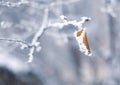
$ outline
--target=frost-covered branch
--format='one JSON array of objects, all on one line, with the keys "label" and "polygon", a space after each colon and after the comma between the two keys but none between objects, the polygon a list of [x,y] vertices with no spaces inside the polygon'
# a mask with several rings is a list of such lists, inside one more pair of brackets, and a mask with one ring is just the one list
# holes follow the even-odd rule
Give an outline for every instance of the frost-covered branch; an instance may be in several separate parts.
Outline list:
[{"label": "frost-covered branch", "polygon": [[61,15],[63,16],[60,16],[63,21],[64,22],[59,23],[61,22],[54,23],[50,23],[49,22],[48,27],[54,27],[63,28],[63,27],[68,25],[72,25],[78,28],[78,29],[81,28],[82,25],[86,22],[92,19],[88,17],[82,17],[80,21],[74,20],[71,21],[66,18],[68,17]]},{"label": "frost-covered branch", "polygon": [[34,55],[36,49],[37,51],[37,48],[41,48],[39,49],[43,48],[40,46],[40,42],[38,42],[39,39],[44,32],[45,29],[49,27],[57,27],[58,29],[63,27],[67,25],[71,25],[70,24],[75,26],[78,27],[79,30],[83,24],[84,22],[85,24],[85,22],[90,20],[90,18],[86,17],[82,17],[80,21],[76,21],[76,20],[71,21],[67,20],[67,17],[63,16],[64,15],[60,16],[63,21],[62,23],[53,23],[49,24],[51,23],[48,24],[48,20],[49,10],[47,7],[44,12],[44,15],[42,25],[39,29],[38,31],[34,36],[32,40],[31,45],[34,47],[30,48],[29,54],[29,58],[28,63],[32,62]]},{"label": "frost-covered branch", "polygon": [[82,17],[80,21],[74,20],[71,21],[66,18],[68,17],[61,15],[63,16],[60,16],[63,21],[64,22],[58,23],[49,23],[49,25],[47,26],[54,27],[62,29],[64,26],[71,25],[75,26],[77,28],[76,32],[74,32],[75,37],[78,43],[78,45],[80,49],[80,51],[84,53],[85,55],[90,56],[92,55],[92,53],[90,49],[88,41],[87,36],[85,29],[84,27],[83,29],[83,24],[88,21],[92,19],[88,17]]},{"label": "frost-covered branch", "polygon": [[81,29],[82,25],[86,22],[90,20],[90,18],[86,17],[82,17],[80,21],[73,20],[71,21],[66,18],[68,17],[61,15],[63,16],[60,16],[63,22],[52,23],[48,23],[48,20],[49,10],[47,7],[44,11],[44,15],[42,24],[38,31],[37,32],[34,36],[30,44],[21,40],[14,39],[10,39],[2,38],[0,40],[7,41],[11,42],[18,43],[23,47],[20,47],[24,49],[25,48],[29,48],[29,55],[28,53],[29,56],[28,63],[32,62],[33,60],[34,55],[35,51],[40,51],[42,47],[40,46],[40,42],[38,41],[46,29],[50,27],[57,27],[58,29],[62,29],[63,27],[68,25],[72,25],[78,28],[78,30]]},{"label": "frost-covered branch", "polygon": [[2,38],[0,38],[0,41],[5,41],[17,43],[21,45],[21,49],[27,48],[31,48],[33,46],[28,43],[24,41],[15,39]]},{"label": "frost-covered branch", "polygon": [[29,54],[29,60],[28,61],[29,63],[32,62],[33,58],[34,52],[36,49],[36,48],[40,47],[38,48],[42,48],[38,45],[40,45],[40,42],[38,42],[39,38],[40,38],[44,31],[47,26],[48,17],[49,13],[49,9],[47,7],[44,11],[44,15],[42,25],[39,29],[38,31],[34,36],[32,40],[31,45],[35,46],[31,48]]}]

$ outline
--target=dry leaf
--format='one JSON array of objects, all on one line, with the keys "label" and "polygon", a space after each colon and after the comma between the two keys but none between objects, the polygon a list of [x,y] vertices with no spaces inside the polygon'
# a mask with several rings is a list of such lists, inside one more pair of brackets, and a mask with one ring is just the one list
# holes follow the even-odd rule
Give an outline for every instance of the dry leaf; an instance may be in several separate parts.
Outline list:
[{"label": "dry leaf", "polygon": [[75,36],[77,41],[79,45],[80,51],[85,53],[86,55],[91,56],[92,53],[91,52],[88,42],[87,36],[84,28],[79,31],[75,32]]}]

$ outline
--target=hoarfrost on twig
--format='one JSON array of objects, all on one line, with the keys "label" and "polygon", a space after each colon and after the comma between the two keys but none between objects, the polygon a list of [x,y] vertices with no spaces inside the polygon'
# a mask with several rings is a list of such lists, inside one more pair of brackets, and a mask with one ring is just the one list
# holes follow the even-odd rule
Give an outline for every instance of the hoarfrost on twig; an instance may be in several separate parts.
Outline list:
[{"label": "hoarfrost on twig", "polygon": [[29,55],[28,53],[29,56],[28,63],[31,63],[33,60],[33,58],[35,50],[37,50],[37,47],[39,47],[41,49],[41,47],[40,47],[41,46],[36,46],[36,42],[37,44],[39,39],[40,38],[44,31],[47,27],[54,27],[61,28],[65,26],[70,24],[75,26],[79,28],[84,24],[82,23],[86,23],[85,22],[90,20],[90,18],[88,17],[82,17],[80,21],[73,20],[71,21],[67,20],[66,21],[67,17],[63,15],[61,16],[60,17],[65,21],[61,23],[57,22],[59,23],[53,23],[49,24],[51,23],[47,24],[48,22],[48,16],[49,12],[48,14],[49,10],[47,7],[44,12],[45,12],[43,20],[42,25],[36,34],[35,34],[33,39],[32,40],[31,45],[34,47],[30,48]]},{"label": "hoarfrost on twig", "polygon": [[47,7],[44,11],[44,15],[42,24],[38,31],[34,36],[32,40],[31,45],[32,45],[34,46],[30,49],[29,56],[28,63],[32,62],[35,49],[40,46],[36,46],[36,42],[37,44],[39,39],[40,38],[44,31],[47,26],[48,17],[49,13],[49,9]]},{"label": "hoarfrost on twig", "polygon": [[24,48],[22,49],[27,48],[31,48],[33,46],[28,43],[24,41],[15,39],[2,38],[0,38],[0,41],[5,41],[17,43],[21,45],[21,48]]},{"label": "hoarfrost on twig", "polygon": [[[55,23],[49,23],[48,26],[52,27],[56,27],[61,29],[65,26],[69,25],[73,25],[73,26],[77,27],[78,30],[77,31],[76,33],[75,31],[75,37],[78,43],[80,50],[80,51],[85,53],[85,55],[91,56],[92,54],[90,50],[89,45],[87,40],[87,36],[85,31],[86,30],[82,28],[82,25],[86,22],[92,19],[88,17],[82,17],[80,21],[74,20],[71,21],[69,20],[68,19],[66,16],[62,15],[59,17],[64,21],[60,23],[61,22]],[[84,30],[79,32],[81,32],[81,35],[79,37],[77,36],[76,35],[79,31],[80,30]]]},{"label": "hoarfrost on twig", "polygon": [[[66,5],[76,2],[80,1],[81,0],[76,0],[62,1],[58,2],[60,3],[54,2],[50,3],[49,5],[47,4],[43,5],[43,7],[41,6],[36,6],[35,4],[35,0],[33,4],[32,1],[25,0],[21,0],[17,2],[12,2],[6,1],[8,2],[0,1],[0,5],[6,6],[9,7],[18,7],[22,5],[22,4],[29,5],[29,6],[34,8],[34,7],[39,9],[43,9],[44,11],[44,15],[43,19],[42,24],[41,26],[35,34],[30,44],[25,42],[21,40],[13,39],[9,39],[1,38],[0,40],[8,41],[18,43],[21,45],[21,49],[28,48],[29,48],[29,52],[28,54],[29,58],[27,62],[30,63],[34,60],[33,59],[35,51],[40,51],[42,47],[40,46],[40,42],[38,41],[40,37],[41,37],[44,32],[45,29],[49,27],[58,27],[56,28],[61,29],[65,26],[68,25],[72,25],[78,28],[78,30],[80,29],[85,22],[90,20],[90,18],[88,17],[82,17],[80,21],[74,20],[69,20],[66,16],[62,15],[60,16],[62,20],[62,22],[53,22],[55,23],[48,22],[49,8],[52,7],[62,5]],[[3,26],[4,26],[4,23],[0,24]],[[66,41],[67,43],[67,40]]]},{"label": "hoarfrost on twig", "polygon": [[52,23],[49,22],[48,27],[52,27],[63,28],[63,27],[68,25],[72,25],[78,28],[78,29],[81,28],[81,27],[83,24],[84,23],[92,19],[88,17],[82,17],[80,21],[74,20],[68,20],[66,16],[62,15],[59,17],[64,21],[60,23],[61,22],[58,22],[54,23],[56,22]]}]

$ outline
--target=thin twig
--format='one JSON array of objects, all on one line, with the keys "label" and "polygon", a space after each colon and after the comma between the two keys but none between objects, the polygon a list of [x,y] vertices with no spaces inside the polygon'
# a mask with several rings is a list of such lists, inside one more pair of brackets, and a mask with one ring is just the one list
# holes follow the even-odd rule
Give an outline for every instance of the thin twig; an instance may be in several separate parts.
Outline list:
[{"label": "thin twig", "polygon": [[32,62],[35,49],[36,49],[36,43],[38,43],[39,38],[40,38],[44,31],[44,30],[47,26],[48,17],[49,13],[49,9],[47,7],[44,12],[44,16],[43,20],[42,25],[39,29],[38,31],[34,36],[32,40],[31,45],[35,46],[31,48],[29,54],[29,58],[28,63]]},{"label": "thin twig", "polygon": [[31,48],[33,46],[31,45],[30,44],[26,42],[21,40],[13,39],[4,38],[0,38],[0,41],[7,41],[11,42],[18,43],[23,47],[27,48]]}]

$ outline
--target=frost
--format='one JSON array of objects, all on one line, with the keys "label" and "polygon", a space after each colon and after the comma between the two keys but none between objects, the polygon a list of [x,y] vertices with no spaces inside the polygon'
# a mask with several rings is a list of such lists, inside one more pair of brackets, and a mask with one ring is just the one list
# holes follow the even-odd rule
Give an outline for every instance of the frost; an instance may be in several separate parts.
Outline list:
[{"label": "frost", "polygon": [[62,15],[59,17],[63,20],[65,21],[63,22],[67,22],[68,20],[66,16]]},{"label": "frost", "polygon": [[57,22],[51,23],[49,21],[48,27],[54,27],[63,28],[63,27],[68,25],[72,25],[78,28],[82,28],[81,27],[83,24],[84,23],[91,20],[91,18],[87,17],[82,17],[80,21],[74,20],[68,20],[66,16],[62,15],[59,17],[64,21],[60,23],[61,22]]},{"label": "frost", "polygon": [[28,53],[29,58],[27,62],[27,63],[31,63],[33,60],[33,56],[35,48],[33,48],[35,47],[31,48],[29,54]]},{"label": "frost", "polygon": [[26,44],[21,44],[21,48],[22,50],[28,47]]},{"label": "frost", "polygon": [[44,11],[45,14],[44,15],[42,24],[38,31],[34,36],[31,43],[32,47],[30,50],[28,56],[29,54],[29,58],[28,63],[31,63],[33,60],[33,55],[37,46],[41,44],[39,43],[38,42],[39,38],[40,38],[44,31],[47,26],[48,17],[49,13],[49,9],[47,7]]},{"label": "frost", "polygon": [[[21,49],[29,48],[29,50],[28,57],[29,55],[28,63],[31,63],[33,60],[35,51],[40,52],[40,51],[42,47],[40,46],[40,42],[38,41],[44,32],[48,27],[53,27],[51,28],[56,27],[59,29],[62,29],[63,27],[68,25],[72,25],[78,28],[82,27],[82,26],[85,22],[90,20],[90,18],[88,17],[82,17],[80,21],[74,20],[68,20],[66,16],[62,15],[63,16],[60,16],[63,21],[64,22],[49,23],[48,22],[49,9],[47,7],[44,11],[44,15],[42,24],[38,31],[36,32],[31,42],[32,43],[28,43],[21,40],[13,39],[7,39],[3,38],[3,40],[1,37],[0,41],[1,40],[12,42],[19,43],[21,45]],[[62,36],[54,35],[55,36],[58,38],[57,43],[59,45],[63,45],[61,44],[66,43],[68,42],[67,35],[65,34],[60,35]],[[86,53],[84,54],[88,54],[88,52],[86,50],[86,49],[85,45],[81,45],[80,47],[80,50],[84,52]],[[63,43],[60,42],[59,39],[62,39]],[[83,31],[83,34],[80,36],[83,37],[84,33]],[[79,43],[81,44],[81,42]]]},{"label": "frost", "polygon": [[42,48],[41,46],[38,46],[36,49],[37,52],[40,52]]},{"label": "frost", "polygon": [[0,41],[4,41],[17,43],[21,45],[21,49],[27,48],[31,48],[31,45],[28,43],[24,41],[15,39],[10,39],[4,38],[0,38]]},{"label": "frost", "polygon": [[[31,30],[32,28],[36,28],[34,29],[39,28],[38,29],[36,32],[33,37],[33,38],[30,43],[25,42],[21,40],[13,39],[3,39],[7,41],[8,41],[12,42],[11,41],[16,43],[16,42],[20,44],[21,45],[21,49],[29,48],[27,49],[29,50],[28,57],[29,55],[28,63],[32,62],[34,57],[35,52],[40,52],[40,51],[42,47],[39,40],[43,34],[46,29],[51,28],[57,28],[57,30],[61,29],[65,26],[72,25],[77,28],[80,28],[85,22],[90,20],[90,18],[88,17],[82,17],[81,20],[77,21],[78,20],[69,20],[66,16],[62,15],[61,16],[59,15],[61,19],[61,21],[57,22],[50,22],[49,17],[49,10],[51,10],[51,8],[55,6],[55,7],[61,5],[67,5],[71,3],[74,3],[80,0],[70,0],[69,2],[67,1],[56,1],[49,4],[43,4],[45,5],[36,6],[39,4],[33,1],[25,0],[21,0],[17,2],[4,1],[0,1],[0,5],[10,7],[18,7],[22,5],[26,5],[34,9],[41,10],[41,8],[44,12],[43,18],[42,21],[41,26],[38,28],[38,26],[40,25],[36,26],[36,22],[32,21],[33,22],[29,22],[29,24],[24,20],[21,21],[20,25],[16,26],[22,28],[27,28],[25,27],[30,28],[26,30]],[[57,35],[59,34],[55,35],[57,39],[61,39],[56,41],[56,43],[60,45],[64,45],[63,44],[68,42],[68,36],[65,34]],[[11,25],[7,25],[7,23],[3,22],[2,21],[1,25],[4,29],[6,25],[7,26],[8,26],[12,27]],[[60,40],[62,40],[62,44],[61,42]],[[31,25],[32,23],[32,27]],[[6,27],[8,28],[10,27]],[[2,38],[1,40],[3,40]]]},{"label": "frost", "polygon": [[40,42],[37,42],[34,44],[36,47],[40,45]]}]

